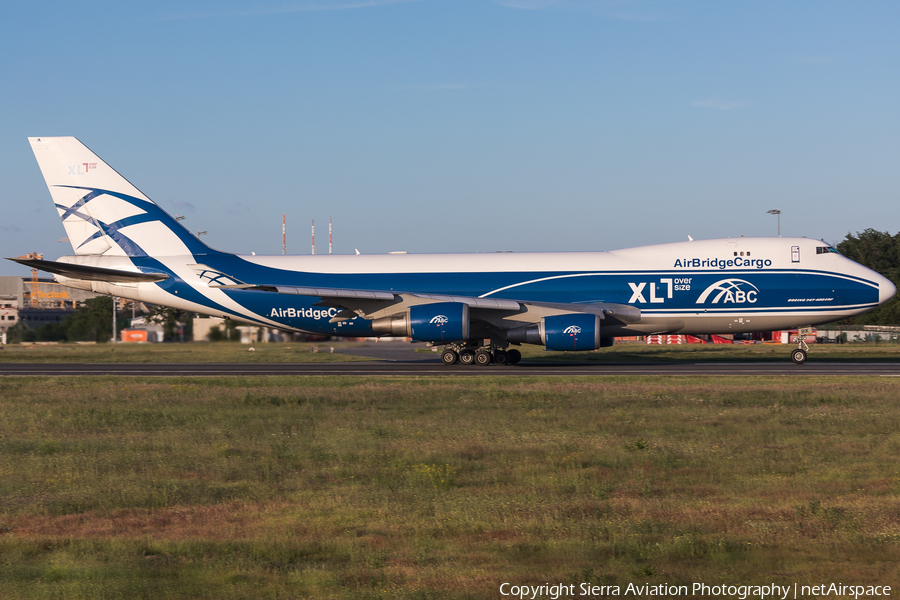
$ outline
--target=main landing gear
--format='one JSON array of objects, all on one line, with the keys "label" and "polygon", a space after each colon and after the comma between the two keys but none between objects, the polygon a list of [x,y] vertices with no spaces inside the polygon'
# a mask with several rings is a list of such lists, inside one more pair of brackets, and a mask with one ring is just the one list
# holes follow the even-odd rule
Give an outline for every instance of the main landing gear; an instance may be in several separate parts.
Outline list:
[{"label": "main landing gear", "polygon": [[812,328],[810,327],[798,329],[798,347],[792,351],[791,358],[794,363],[798,365],[804,364],[807,359],[807,355],[809,348],[805,341],[805,337],[812,332]]},{"label": "main landing gear", "polygon": [[507,350],[492,345],[484,347],[468,344],[450,344],[445,347],[441,355],[442,363],[446,365],[455,365],[453,364],[488,366],[492,364],[503,365],[515,365],[521,360],[521,354],[517,349]]}]

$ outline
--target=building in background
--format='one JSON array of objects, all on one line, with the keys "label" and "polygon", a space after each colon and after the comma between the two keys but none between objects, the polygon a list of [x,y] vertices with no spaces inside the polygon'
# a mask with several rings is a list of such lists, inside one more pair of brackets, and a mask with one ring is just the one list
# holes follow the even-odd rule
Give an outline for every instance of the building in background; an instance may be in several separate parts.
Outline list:
[{"label": "building in background", "polygon": [[55,309],[60,310],[73,310],[82,304],[85,300],[99,296],[102,294],[63,286],[51,279],[37,279],[35,283],[32,279],[18,276],[0,276],[0,302],[14,304],[20,310],[31,307],[41,310]]},{"label": "building in background", "polygon": [[54,280],[25,278],[18,276],[0,276],[0,333],[4,333],[19,322],[23,322],[30,328],[38,328],[49,323],[57,323],[70,314],[86,300],[101,295],[96,293],[62,286]]},{"label": "building in background", "polygon": [[24,292],[23,279],[20,277],[0,277],[0,341],[5,342],[5,335],[9,328],[13,327],[19,320],[19,312],[24,302]]}]

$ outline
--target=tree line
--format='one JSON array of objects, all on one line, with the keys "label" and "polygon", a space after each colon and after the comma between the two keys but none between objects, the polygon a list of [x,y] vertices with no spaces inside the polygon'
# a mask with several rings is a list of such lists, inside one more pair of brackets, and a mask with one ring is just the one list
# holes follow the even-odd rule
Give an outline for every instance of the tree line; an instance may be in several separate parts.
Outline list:
[{"label": "tree line", "polygon": [[[854,235],[848,233],[843,241],[835,246],[842,255],[871,269],[876,271],[889,279],[900,289],[900,232],[894,235],[869,228]],[[849,325],[900,325],[900,296],[894,296],[891,300],[875,310],[855,316],[839,323]]]},{"label": "tree line", "polygon": [[[100,343],[110,342],[112,335],[112,324],[113,298],[105,295],[85,300],[73,313],[64,317],[58,322],[46,323],[38,327],[30,327],[22,319],[7,331],[7,339],[9,343],[54,341],[61,342],[89,341]],[[165,341],[173,341],[181,337],[183,341],[192,339],[192,329],[194,313],[157,305],[152,307],[146,319],[163,326]],[[117,323],[117,337],[121,330],[128,327],[129,320],[119,316]]]}]

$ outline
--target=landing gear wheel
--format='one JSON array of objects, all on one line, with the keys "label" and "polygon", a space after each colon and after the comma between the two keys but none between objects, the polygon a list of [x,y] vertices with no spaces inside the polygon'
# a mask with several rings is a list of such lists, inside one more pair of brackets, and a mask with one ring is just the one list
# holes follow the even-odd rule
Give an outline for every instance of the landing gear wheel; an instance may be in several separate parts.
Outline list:
[{"label": "landing gear wheel", "polygon": [[800,348],[793,350],[791,354],[791,358],[795,364],[799,365],[805,363],[807,356],[807,352]]},{"label": "landing gear wheel", "polygon": [[480,350],[475,353],[475,362],[480,366],[486,366],[490,365],[492,361],[492,357],[490,352],[484,350]]},{"label": "landing gear wheel", "polygon": [[456,364],[459,360],[459,356],[455,351],[450,349],[443,350],[441,357],[442,363],[446,365],[452,365]]},{"label": "landing gear wheel", "polygon": [[513,349],[506,352],[507,358],[507,364],[512,365],[518,364],[521,359],[521,352],[515,349]]},{"label": "landing gear wheel", "polygon": [[507,352],[500,350],[495,350],[493,358],[495,363],[499,365],[505,365],[509,364],[509,358]]},{"label": "landing gear wheel", "polygon": [[466,349],[459,352],[458,358],[460,364],[465,365],[472,365],[475,361],[475,353],[474,351]]}]

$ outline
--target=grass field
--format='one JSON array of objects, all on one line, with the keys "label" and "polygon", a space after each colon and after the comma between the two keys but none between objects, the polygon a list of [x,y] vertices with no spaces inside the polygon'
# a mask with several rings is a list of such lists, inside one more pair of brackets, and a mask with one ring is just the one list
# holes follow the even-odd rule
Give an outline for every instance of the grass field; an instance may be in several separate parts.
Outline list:
[{"label": "grass field", "polygon": [[346,362],[372,359],[340,354],[340,348],[358,344],[344,342],[337,344],[328,342],[314,343],[263,343],[251,345],[232,343],[193,342],[188,343],[139,344],[131,343],[79,344],[75,343],[51,344],[10,344],[0,349],[0,362],[122,363],[148,362],[153,363],[285,363]]},{"label": "grass field", "polygon": [[[344,347],[374,346],[375,340],[363,342],[271,343],[254,344],[195,342],[189,343],[141,344],[10,344],[0,349],[0,362],[132,363],[137,362],[166,363],[230,363],[346,362],[372,359],[340,353]],[[620,344],[593,352],[550,352],[534,346],[522,345],[520,349],[525,361],[635,363],[788,361],[793,345],[712,345],[654,346],[630,343]],[[900,344],[823,344],[811,346],[809,361],[871,362],[900,362]],[[402,345],[409,347],[419,347],[419,352],[432,354],[423,344]],[[435,361],[440,355],[434,353]]]},{"label": "grass field", "polygon": [[592,583],[596,585],[659,584],[897,584],[900,579],[900,468],[896,457],[900,451],[900,381],[888,378],[584,378],[568,380],[488,378],[88,378],[0,377],[0,598],[500,598],[499,584]]}]

